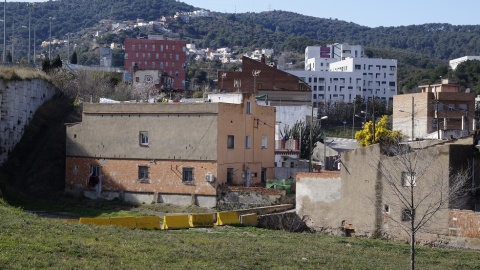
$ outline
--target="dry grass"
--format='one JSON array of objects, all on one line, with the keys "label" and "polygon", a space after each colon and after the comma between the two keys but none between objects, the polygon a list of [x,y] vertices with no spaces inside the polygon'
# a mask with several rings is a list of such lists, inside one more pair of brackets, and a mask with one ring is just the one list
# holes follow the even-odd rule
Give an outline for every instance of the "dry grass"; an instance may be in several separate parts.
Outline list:
[{"label": "dry grass", "polygon": [[41,79],[45,80],[50,81],[51,79],[46,73],[39,69],[23,67],[0,67],[0,77],[4,80],[22,80]]}]

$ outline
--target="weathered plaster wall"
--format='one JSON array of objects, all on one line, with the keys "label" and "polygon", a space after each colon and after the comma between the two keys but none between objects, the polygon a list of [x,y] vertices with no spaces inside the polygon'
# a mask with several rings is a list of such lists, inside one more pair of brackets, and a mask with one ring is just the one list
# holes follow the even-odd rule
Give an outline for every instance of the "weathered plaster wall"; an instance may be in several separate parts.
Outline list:
[{"label": "weathered plaster wall", "polygon": [[8,157],[8,154],[20,140],[24,132],[24,129],[29,123],[37,109],[46,101],[52,98],[55,93],[55,87],[51,84],[40,79],[32,79],[34,80],[12,81],[0,83],[0,164],[4,163]]}]

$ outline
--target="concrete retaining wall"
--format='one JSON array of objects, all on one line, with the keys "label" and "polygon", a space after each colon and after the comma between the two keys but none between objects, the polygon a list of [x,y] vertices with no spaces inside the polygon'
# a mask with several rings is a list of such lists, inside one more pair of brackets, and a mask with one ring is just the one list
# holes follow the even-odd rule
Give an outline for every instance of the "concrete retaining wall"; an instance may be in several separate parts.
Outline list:
[{"label": "concrete retaining wall", "polygon": [[15,146],[19,142],[23,135],[25,126],[29,124],[36,110],[48,100],[54,96],[55,92],[55,87],[51,84],[41,79],[32,79],[34,80],[12,81],[0,83],[0,165],[4,163],[8,158],[8,154]]}]

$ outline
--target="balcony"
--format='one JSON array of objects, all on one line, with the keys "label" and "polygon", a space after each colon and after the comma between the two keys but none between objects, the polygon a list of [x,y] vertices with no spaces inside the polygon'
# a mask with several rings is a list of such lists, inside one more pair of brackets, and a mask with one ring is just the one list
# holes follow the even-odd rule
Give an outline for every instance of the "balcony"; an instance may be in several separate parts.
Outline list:
[{"label": "balcony", "polygon": [[299,149],[299,140],[297,139],[290,139],[288,140],[276,140],[275,143],[275,150],[289,150],[298,151]]}]

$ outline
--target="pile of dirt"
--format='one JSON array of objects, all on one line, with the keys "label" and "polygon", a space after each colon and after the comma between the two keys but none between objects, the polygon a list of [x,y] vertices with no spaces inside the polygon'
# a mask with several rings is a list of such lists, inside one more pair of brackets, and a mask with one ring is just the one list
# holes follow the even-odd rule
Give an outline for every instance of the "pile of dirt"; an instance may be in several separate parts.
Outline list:
[{"label": "pile of dirt", "polygon": [[9,155],[8,159],[2,166],[1,171],[5,173],[9,183],[16,191],[40,197],[57,193],[64,190],[65,166],[65,142],[66,130],[65,123],[78,122],[81,118],[81,108],[73,106],[72,99],[66,96],[61,93],[57,93],[54,97],[38,109],[30,123],[26,128],[21,140]]}]

